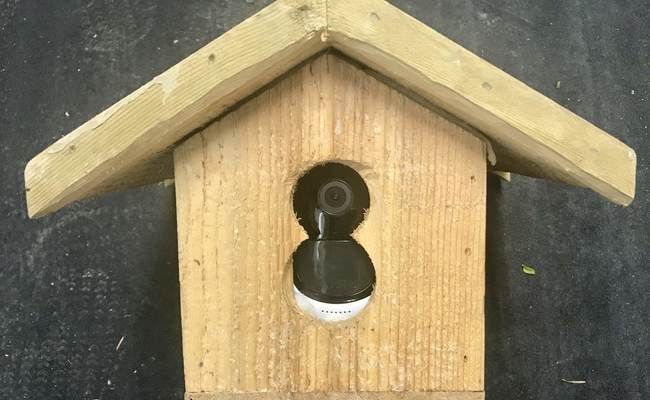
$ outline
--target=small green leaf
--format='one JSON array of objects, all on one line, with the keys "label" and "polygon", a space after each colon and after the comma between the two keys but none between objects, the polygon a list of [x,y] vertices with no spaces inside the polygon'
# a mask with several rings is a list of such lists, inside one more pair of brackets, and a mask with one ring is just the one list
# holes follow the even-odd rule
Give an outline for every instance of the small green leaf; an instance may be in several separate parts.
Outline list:
[{"label": "small green leaf", "polygon": [[535,274],[536,276],[536,272],[535,268],[524,264],[522,264],[522,272],[528,275],[534,276]]}]

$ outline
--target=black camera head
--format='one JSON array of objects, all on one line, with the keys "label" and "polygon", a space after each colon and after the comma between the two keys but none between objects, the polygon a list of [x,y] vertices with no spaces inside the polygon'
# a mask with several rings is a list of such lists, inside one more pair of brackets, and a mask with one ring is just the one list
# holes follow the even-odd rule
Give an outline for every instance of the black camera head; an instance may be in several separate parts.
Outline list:
[{"label": "black camera head", "polygon": [[294,192],[293,200],[294,210],[301,224],[311,238],[327,238],[332,239],[349,237],[364,219],[366,210],[370,207],[370,199],[368,189],[362,177],[351,167],[338,163],[329,163],[315,166],[299,179]]}]

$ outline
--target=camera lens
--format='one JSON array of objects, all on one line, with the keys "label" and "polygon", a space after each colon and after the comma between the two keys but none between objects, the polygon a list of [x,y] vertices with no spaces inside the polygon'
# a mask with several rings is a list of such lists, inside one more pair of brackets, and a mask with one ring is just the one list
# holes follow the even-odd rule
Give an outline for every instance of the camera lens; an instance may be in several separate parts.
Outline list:
[{"label": "camera lens", "polygon": [[318,206],[326,213],[332,215],[340,215],[346,213],[351,208],[353,201],[353,195],[351,187],[345,182],[341,180],[332,180],[321,187],[318,193]]}]

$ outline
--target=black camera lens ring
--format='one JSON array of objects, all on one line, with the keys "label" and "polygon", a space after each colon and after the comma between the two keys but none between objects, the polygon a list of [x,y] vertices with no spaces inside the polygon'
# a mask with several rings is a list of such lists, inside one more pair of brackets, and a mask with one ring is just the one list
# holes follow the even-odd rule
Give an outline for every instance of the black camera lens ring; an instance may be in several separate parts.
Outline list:
[{"label": "black camera lens ring", "polygon": [[338,216],[346,213],[352,208],[354,197],[353,191],[349,184],[342,180],[338,179],[334,179],[322,186],[318,192],[318,205],[321,210],[326,213],[333,216]]}]

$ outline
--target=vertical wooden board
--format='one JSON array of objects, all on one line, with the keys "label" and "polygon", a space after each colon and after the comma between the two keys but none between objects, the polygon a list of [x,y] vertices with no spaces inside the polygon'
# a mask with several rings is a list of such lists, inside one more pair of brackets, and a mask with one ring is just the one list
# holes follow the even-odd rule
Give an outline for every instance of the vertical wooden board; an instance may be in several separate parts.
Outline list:
[{"label": "vertical wooden board", "polygon": [[179,277],[181,293],[181,318],[183,330],[183,352],[186,388],[201,388],[201,368],[203,361],[205,347],[203,342],[204,332],[206,328],[205,319],[208,314],[204,311],[203,274],[206,269],[203,257],[202,222],[205,217],[203,209],[204,196],[202,195],[205,184],[205,170],[203,162],[203,144],[200,136],[196,136],[175,151],[174,157],[176,184],[176,202],[178,226]]},{"label": "vertical wooden board", "polygon": [[[327,52],[296,69],[178,147],[175,157],[176,170],[186,386],[187,392],[294,392],[483,391],[483,326],[485,194],[485,150],[482,141],[338,55]],[[355,167],[365,179],[371,194],[371,206],[363,225],[353,234],[373,260],[377,275],[377,288],[369,306],[359,317],[347,323],[329,324],[314,321],[298,312],[291,299],[290,255],[306,236],[292,212],[292,189],[298,177],[312,166],[327,161],[339,161]]]}]

